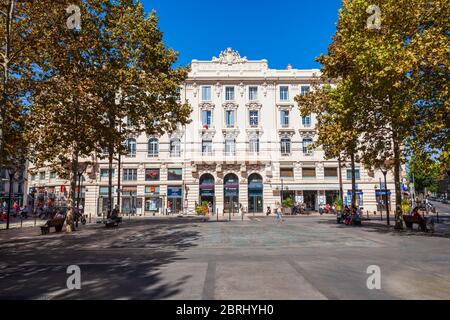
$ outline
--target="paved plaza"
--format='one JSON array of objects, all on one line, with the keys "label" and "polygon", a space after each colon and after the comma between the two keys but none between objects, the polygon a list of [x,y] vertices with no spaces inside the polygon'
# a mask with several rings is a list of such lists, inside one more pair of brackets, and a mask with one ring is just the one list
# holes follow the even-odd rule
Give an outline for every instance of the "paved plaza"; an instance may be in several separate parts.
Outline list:
[{"label": "paved plaza", "polygon": [[[91,224],[72,234],[51,234],[43,237],[35,227],[0,232],[0,298],[17,299],[251,299],[450,299],[450,237],[444,233],[430,235],[415,231],[396,232],[376,222],[366,222],[364,227],[348,227],[335,224],[334,216],[288,218],[282,223],[277,223],[274,217],[249,217],[243,221],[219,222],[203,222],[196,218],[155,218],[126,221],[117,229],[106,229],[101,225]],[[69,290],[65,284],[69,276],[66,272],[68,265],[78,265],[81,270],[82,290]],[[381,270],[381,290],[368,290],[367,285],[367,267],[377,265]]]}]

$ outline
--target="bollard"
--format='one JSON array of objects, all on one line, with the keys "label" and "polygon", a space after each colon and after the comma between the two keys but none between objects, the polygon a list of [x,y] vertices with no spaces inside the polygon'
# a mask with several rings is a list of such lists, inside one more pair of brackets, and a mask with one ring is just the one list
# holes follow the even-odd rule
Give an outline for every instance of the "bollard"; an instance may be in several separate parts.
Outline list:
[{"label": "bollard", "polygon": [[439,215],[438,211],[436,211],[436,215],[437,219],[436,220],[438,224],[439,222]]},{"label": "bollard", "polygon": [[229,211],[229,221],[231,221],[231,211]]},{"label": "bollard", "polygon": [[89,224],[91,224],[91,212],[89,212]]},{"label": "bollard", "polygon": [[23,220],[22,216],[20,217],[21,221],[20,228],[22,228],[23,224]]},{"label": "bollard", "polygon": [[381,221],[383,221],[383,212],[381,212]]},{"label": "bollard", "polygon": [[216,208],[216,217],[218,223],[219,221],[218,208],[217,210]]},{"label": "bollard", "polygon": [[34,219],[34,227],[36,227],[36,220],[37,218],[35,214]]}]

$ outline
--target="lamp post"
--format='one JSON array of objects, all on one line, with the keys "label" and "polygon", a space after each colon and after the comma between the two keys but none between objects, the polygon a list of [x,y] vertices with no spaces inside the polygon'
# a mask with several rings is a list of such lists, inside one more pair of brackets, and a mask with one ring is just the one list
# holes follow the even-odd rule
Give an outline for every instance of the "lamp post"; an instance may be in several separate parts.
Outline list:
[{"label": "lamp post", "polygon": [[386,168],[381,169],[381,170],[384,176],[384,188],[383,192],[385,196],[386,211],[387,219],[387,224],[389,227],[390,223],[390,213],[388,197],[387,190],[387,172],[388,172]]}]

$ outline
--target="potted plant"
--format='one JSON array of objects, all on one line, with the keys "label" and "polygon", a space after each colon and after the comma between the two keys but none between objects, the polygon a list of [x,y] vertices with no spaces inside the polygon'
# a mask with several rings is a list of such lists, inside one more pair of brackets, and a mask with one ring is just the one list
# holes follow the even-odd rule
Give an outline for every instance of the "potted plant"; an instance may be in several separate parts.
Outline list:
[{"label": "potted plant", "polygon": [[287,199],[283,200],[282,204],[283,208],[283,214],[291,214],[292,212],[292,208],[294,204],[292,197],[288,197]]}]

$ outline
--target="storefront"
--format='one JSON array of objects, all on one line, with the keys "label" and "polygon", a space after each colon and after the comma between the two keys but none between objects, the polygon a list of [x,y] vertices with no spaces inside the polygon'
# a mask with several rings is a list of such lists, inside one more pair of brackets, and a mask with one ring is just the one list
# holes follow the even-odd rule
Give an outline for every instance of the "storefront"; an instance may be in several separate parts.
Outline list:
[{"label": "storefront", "polygon": [[264,209],[263,202],[263,181],[262,177],[258,174],[252,174],[248,179],[248,213],[263,213]]},{"label": "storefront", "polygon": [[239,213],[239,182],[238,177],[234,174],[228,174],[224,179],[224,211],[227,213]]},{"label": "storefront", "polygon": [[200,182],[199,189],[200,187],[200,201],[199,203],[207,202],[212,204],[214,209],[215,207],[215,180],[213,176],[209,174],[206,174],[201,177]]},{"label": "storefront", "polygon": [[146,186],[145,189],[145,211],[146,215],[148,213],[154,215],[158,213],[162,213],[163,206],[163,202],[161,197],[160,194],[160,186]]},{"label": "storefront", "polygon": [[132,215],[137,214],[141,214],[140,210],[137,209],[142,209],[142,200],[137,198],[137,187],[135,186],[130,187],[128,186],[129,187],[125,187],[122,189],[121,206],[121,213],[126,215],[130,214]]},{"label": "storefront", "polygon": [[[363,199],[364,194],[362,190],[358,190],[357,188],[356,193],[356,205],[359,207],[363,207],[364,205],[364,197]],[[348,192],[346,196],[344,197],[344,201],[345,205],[350,206],[351,206],[352,194],[352,190],[348,190]]]},{"label": "storefront", "polygon": [[169,185],[168,190],[167,212],[170,214],[176,214],[182,212],[183,208],[183,190],[182,186],[170,186]]}]

